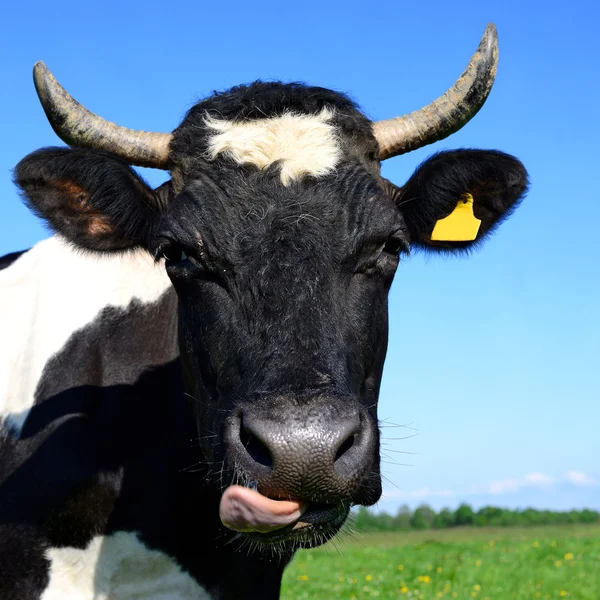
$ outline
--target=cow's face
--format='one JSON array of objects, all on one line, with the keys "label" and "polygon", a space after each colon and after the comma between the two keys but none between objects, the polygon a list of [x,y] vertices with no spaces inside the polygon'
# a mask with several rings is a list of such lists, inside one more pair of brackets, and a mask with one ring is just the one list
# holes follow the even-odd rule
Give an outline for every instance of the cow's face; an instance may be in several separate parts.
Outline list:
[{"label": "cow's face", "polygon": [[153,191],[124,162],[109,153],[94,150],[46,149],[28,156],[16,168],[16,180],[29,204],[57,230],[78,246],[96,251],[118,251],[141,246],[163,261],[179,298],[180,347],[187,390],[196,412],[198,433],[213,482],[222,491],[221,518],[226,525],[253,538],[260,547],[314,545],[328,539],[340,528],[352,504],[373,504],[380,497],[379,438],[376,407],[387,342],[387,295],[401,256],[413,245],[446,252],[467,249],[483,239],[516,205],[526,187],[526,171],[516,159],[500,152],[468,150],[439,154],[425,162],[401,189],[380,178],[378,158],[391,152],[373,126],[345,96],[318,88],[278,84],[255,84],[215,96],[196,105],[169,139],[168,165],[172,180]]},{"label": "cow's face", "polygon": [[[171,197],[151,242],[155,255],[166,257],[166,267],[180,298],[180,342],[189,393],[203,402],[197,403],[199,432],[207,459],[218,467],[219,480],[256,486],[259,493],[272,498],[293,498],[309,505],[302,518],[315,526],[293,532],[278,529],[269,534],[270,539],[288,536],[314,541],[315,531],[332,532],[342,523],[351,504],[372,504],[381,496],[376,405],[387,341],[387,294],[402,251],[408,249],[408,232],[401,214],[381,184],[375,159],[377,148],[369,123],[345,98],[322,90],[320,104],[313,113],[288,113],[267,117],[273,110],[253,103],[253,111],[235,124],[227,119],[229,112],[239,111],[240,90],[235,98],[221,99],[217,119],[203,103],[195,108],[174,135]],[[281,86],[285,106],[302,106],[307,89]],[[260,96],[255,85],[245,93]]]},{"label": "cow's face", "polygon": [[[233,170],[217,184],[210,175],[195,174],[164,215],[155,238],[157,253],[166,257],[166,268],[180,299],[180,345],[187,375],[188,392],[197,399],[199,438],[204,441],[206,458],[216,465],[219,479],[257,485],[260,492],[274,498],[294,498],[333,507],[332,516],[344,516],[351,503],[372,504],[380,495],[376,404],[387,339],[387,293],[398,262],[398,250],[408,244],[401,215],[371,180],[371,175],[354,163],[339,169],[352,185],[330,178],[283,187],[277,172],[234,174]],[[225,474],[218,471],[225,464]]]}]

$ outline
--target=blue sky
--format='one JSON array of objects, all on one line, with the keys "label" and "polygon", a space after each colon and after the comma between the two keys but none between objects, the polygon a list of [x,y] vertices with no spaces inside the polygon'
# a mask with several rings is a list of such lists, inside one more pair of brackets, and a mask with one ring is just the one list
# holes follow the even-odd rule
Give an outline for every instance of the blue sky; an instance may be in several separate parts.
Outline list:
[{"label": "blue sky", "polygon": [[[384,421],[384,467],[386,495],[378,507],[392,511],[403,502],[454,506],[465,500],[473,503],[560,508],[600,506],[600,277],[600,192],[596,183],[600,118],[593,113],[600,95],[600,52],[596,43],[599,10],[594,2],[573,1],[552,7],[535,2],[346,2],[260,3],[154,2],[11,2],[3,10],[0,71],[4,91],[0,98],[0,193],[3,217],[0,221],[0,254],[30,246],[48,233],[22,205],[11,182],[11,169],[26,154],[42,146],[59,144],[39,105],[31,79],[32,65],[41,58],[77,99],[102,116],[128,127],[171,131],[194,101],[212,92],[259,78],[303,81],[347,92],[376,120],[415,110],[443,93],[461,73],[488,22],[496,22],[501,43],[498,76],[488,102],[474,120],[450,139],[384,163],[383,175],[402,185],[420,161],[436,150],[457,147],[496,148],[519,156],[531,173],[531,191],[519,210],[476,255],[455,259],[415,254],[401,266],[392,289],[390,307],[390,341],[379,414]],[[166,179],[163,172],[142,170],[154,185]]]}]

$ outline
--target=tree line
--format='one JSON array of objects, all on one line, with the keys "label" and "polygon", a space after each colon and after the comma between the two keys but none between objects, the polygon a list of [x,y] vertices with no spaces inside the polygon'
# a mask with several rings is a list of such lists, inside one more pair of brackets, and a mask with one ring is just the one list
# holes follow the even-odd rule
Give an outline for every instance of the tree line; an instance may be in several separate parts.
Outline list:
[{"label": "tree line", "polygon": [[482,527],[497,527],[589,523],[600,522],[600,512],[588,509],[563,511],[540,510],[533,508],[514,510],[487,505],[475,511],[469,504],[463,503],[454,510],[444,508],[437,512],[426,504],[422,504],[413,511],[406,505],[400,507],[395,516],[385,512],[375,513],[362,506],[354,513],[353,524],[360,531],[381,531],[439,529],[465,526]]}]

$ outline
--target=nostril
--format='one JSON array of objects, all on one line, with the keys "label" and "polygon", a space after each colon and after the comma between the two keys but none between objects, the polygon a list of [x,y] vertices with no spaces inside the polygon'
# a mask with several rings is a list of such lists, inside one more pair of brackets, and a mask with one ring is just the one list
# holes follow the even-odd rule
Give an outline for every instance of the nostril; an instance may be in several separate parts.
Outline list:
[{"label": "nostril", "polygon": [[343,455],[353,447],[355,441],[356,435],[352,435],[346,439],[338,449],[334,458],[334,462],[338,461]]},{"label": "nostril", "polygon": [[271,469],[273,465],[273,460],[270,452],[266,445],[257,437],[254,435],[242,424],[240,430],[240,440],[246,451],[253,460],[258,463]]}]

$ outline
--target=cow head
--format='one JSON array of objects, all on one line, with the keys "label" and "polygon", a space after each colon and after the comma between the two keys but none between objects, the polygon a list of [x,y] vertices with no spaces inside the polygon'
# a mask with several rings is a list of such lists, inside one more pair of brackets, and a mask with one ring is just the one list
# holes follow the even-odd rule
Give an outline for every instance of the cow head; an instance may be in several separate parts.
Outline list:
[{"label": "cow head", "polygon": [[[401,257],[414,245],[441,252],[463,251],[480,242],[516,205],[526,189],[527,175],[519,160],[497,151],[462,150],[437,154],[422,164],[404,186],[398,187],[380,177],[380,161],[445,137],[465,124],[484,103],[495,75],[497,52],[495,30],[490,25],[464,74],[446,94],[419,112],[372,124],[344,94],[297,84],[257,83],[217,94],[195,105],[172,135],[126,130],[92,115],[65,92],[41,63],[35,67],[36,87],[53,128],[72,148],[43,149],[28,156],[16,167],[15,178],[31,208],[76,246],[96,252],[113,252],[142,247],[164,263],[179,298],[180,349],[187,392],[193,399],[205,458],[222,490],[221,517],[227,525],[264,544],[316,545],[334,535],[354,504],[371,505],[380,498],[379,437],[376,408],[387,342],[387,295]],[[154,191],[131,169],[130,164],[168,168],[172,179]]]}]

